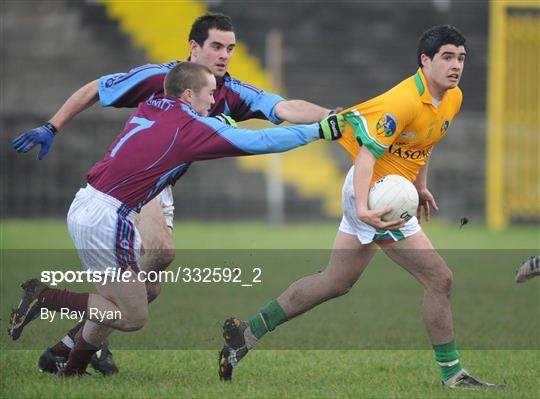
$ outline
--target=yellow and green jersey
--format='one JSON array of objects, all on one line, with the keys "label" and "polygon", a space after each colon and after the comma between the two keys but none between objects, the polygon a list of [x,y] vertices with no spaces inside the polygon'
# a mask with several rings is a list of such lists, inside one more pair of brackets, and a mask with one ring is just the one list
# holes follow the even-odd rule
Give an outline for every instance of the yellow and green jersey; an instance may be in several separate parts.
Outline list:
[{"label": "yellow and green jersey", "polygon": [[388,91],[372,99],[349,108],[341,112],[348,123],[339,142],[350,155],[354,163],[361,146],[365,146],[377,157],[372,182],[387,174],[399,174],[414,182],[419,171],[430,156],[433,145],[443,137],[454,117],[459,111],[462,100],[462,91],[457,87],[447,91],[438,107],[433,105],[424,74],[420,68],[414,75],[403,81]]}]

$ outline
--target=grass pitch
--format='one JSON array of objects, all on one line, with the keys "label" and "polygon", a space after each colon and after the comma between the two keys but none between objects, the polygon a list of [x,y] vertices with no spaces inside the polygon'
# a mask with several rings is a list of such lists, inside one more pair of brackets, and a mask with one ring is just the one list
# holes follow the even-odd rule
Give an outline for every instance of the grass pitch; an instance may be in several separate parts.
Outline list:
[{"label": "grass pitch", "polygon": [[[175,246],[179,249],[314,249],[331,248],[339,223],[288,224],[279,226],[275,226],[262,222],[213,223],[181,222],[177,220],[175,224],[174,233]],[[437,249],[521,249],[540,248],[540,232],[537,226],[516,227],[502,232],[491,232],[473,222],[460,228],[459,221],[451,224],[433,221],[421,224]],[[64,220],[0,220],[0,249],[55,249],[74,248]]]},{"label": "grass pitch", "polygon": [[[508,382],[506,391],[453,392],[440,387],[437,368],[422,329],[417,301],[421,301],[421,289],[401,270],[384,266],[369,270],[350,294],[320,307],[298,319],[286,324],[268,337],[268,343],[286,337],[289,332],[310,331],[317,347],[332,339],[323,323],[342,307],[356,314],[353,323],[381,323],[388,316],[369,313],[370,306],[380,305],[389,309],[405,304],[402,311],[411,322],[410,330],[426,349],[344,350],[255,350],[244,359],[235,371],[232,384],[219,382],[217,375],[217,354],[219,347],[219,325],[210,326],[210,334],[217,336],[210,344],[211,350],[149,350],[119,349],[124,334],[118,333],[112,338],[114,354],[122,373],[107,379],[95,374],[87,378],[62,381],[54,376],[37,372],[36,362],[41,350],[14,350],[21,342],[11,343],[1,340],[0,397],[70,398],[125,397],[154,398],[158,397],[259,398],[279,397],[300,398],[356,397],[377,398],[442,398],[453,397],[484,398],[537,398],[540,391],[538,337],[523,349],[491,350],[461,349],[463,365],[479,378],[495,382]],[[222,248],[251,249],[257,248],[302,249],[330,248],[336,231],[336,224],[289,225],[275,228],[262,223],[208,224],[176,223],[175,240],[178,248],[199,249]],[[467,297],[477,306],[492,310],[490,318],[497,319],[496,329],[512,331],[527,313],[519,314],[518,306],[504,308],[504,303],[513,304],[516,296],[523,297],[519,307],[539,311],[538,280],[517,287],[511,280],[517,265],[511,264],[486,276],[485,270],[473,269],[464,274],[456,273],[460,281],[455,294],[457,311],[467,307],[466,292],[477,289],[476,297]],[[457,226],[433,223],[425,228],[438,248],[483,249],[538,249],[538,230],[533,228],[516,228],[500,234],[488,233],[480,226]],[[151,308],[150,323],[141,333],[156,337],[183,338],[182,322],[196,323],[201,317],[184,303],[196,300],[217,309],[216,314],[228,316],[229,308],[223,309],[219,301],[204,298],[202,288],[193,287],[177,293],[172,286],[164,286],[162,296]],[[64,221],[3,221],[1,228],[1,249],[37,249],[72,248]],[[10,307],[20,291],[17,285],[27,271],[6,272],[6,265],[2,264],[1,329],[5,331]],[[246,295],[238,305],[239,316],[247,316],[285,288],[286,284],[269,279],[270,285],[265,292],[252,296]],[[54,343],[59,331],[38,320],[28,327],[20,341],[45,337],[46,342]],[[478,331],[473,319],[455,311],[458,323],[458,345],[468,338],[467,331]],[[352,342],[365,340],[364,326],[358,329],[344,323],[342,329]],[[483,303],[486,277],[494,296],[508,295],[499,302]],[[403,326],[391,320],[374,331],[389,335]],[[370,304],[370,298],[380,298],[389,298],[390,303]],[[312,270],[299,264],[295,275],[307,274]],[[383,278],[388,287],[375,285]],[[537,316],[528,323],[538,326]]]},{"label": "grass pitch", "polygon": [[2,396],[17,398],[94,398],[98,397],[139,398],[412,398],[536,398],[540,388],[537,372],[539,359],[537,351],[466,351],[462,353],[466,365],[478,375],[498,382],[507,381],[509,385],[505,391],[454,392],[443,388],[438,381],[431,351],[254,351],[239,365],[231,383],[220,382],[217,377],[216,364],[217,351],[148,351],[120,350],[115,353],[122,374],[107,379],[95,374],[86,378],[60,380],[53,375],[37,373],[35,366],[39,351],[11,351],[2,353]]}]

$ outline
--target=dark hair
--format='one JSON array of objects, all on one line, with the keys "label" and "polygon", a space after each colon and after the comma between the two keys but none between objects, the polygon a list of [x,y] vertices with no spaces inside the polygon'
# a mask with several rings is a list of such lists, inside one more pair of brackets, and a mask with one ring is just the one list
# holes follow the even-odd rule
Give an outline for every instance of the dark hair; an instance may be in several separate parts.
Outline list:
[{"label": "dark hair", "polygon": [[234,28],[230,17],[220,13],[206,13],[195,20],[191,28],[188,41],[194,40],[201,48],[209,35],[209,29],[216,29],[222,31],[230,31],[234,32]]},{"label": "dark hair", "polygon": [[179,98],[186,89],[190,89],[197,93],[206,83],[206,74],[213,75],[210,69],[206,66],[190,62],[183,62],[178,64],[169,71],[165,77],[164,86],[165,94],[172,97]]},{"label": "dark hair", "polygon": [[417,56],[418,66],[422,68],[421,57],[422,53],[426,55],[431,59],[433,59],[434,55],[439,51],[440,47],[447,44],[451,44],[457,46],[465,46],[465,38],[455,27],[448,25],[442,25],[438,26],[435,26],[425,31],[421,36],[418,43]]}]

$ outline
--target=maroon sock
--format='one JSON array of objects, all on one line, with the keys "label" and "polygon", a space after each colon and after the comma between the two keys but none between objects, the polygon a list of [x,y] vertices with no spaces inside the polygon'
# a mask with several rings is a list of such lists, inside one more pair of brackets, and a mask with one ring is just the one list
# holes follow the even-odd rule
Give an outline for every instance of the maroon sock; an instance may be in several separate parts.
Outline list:
[{"label": "maroon sock", "polygon": [[70,351],[69,357],[64,370],[64,375],[77,375],[84,374],[93,354],[97,352],[99,348],[92,345],[85,341],[83,337],[81,336],[76,343],[74,348]]},{"label": "maroon sock", "polygon": [[[64,338],[56,343],[53,347],[50,348],[52,353],[56,356],[68,357],[71,350],[74,347],[75,343],[79,337],[78,336],[84,325],[85,321],[82,321],[69,331]],[[66,345],[66,341],[69,345]]]},{"label": "maroon sock", "polygon": [[68,357],[71,350],[71,348],[70,348],[63,343],[65,342],[59,341],[54,345],[54,346],[50,348],[52,354],[56,356],[60,356],[66,358]]},{"label": "maroon sock", "polygon": [[41,306],[51,310],[59,311],[63,308],[66,308],[72,311],[86,312],[89,298],[89,293],[76,293],[64,290],[49,288],[42,292],[40,297],[42,301]]}]

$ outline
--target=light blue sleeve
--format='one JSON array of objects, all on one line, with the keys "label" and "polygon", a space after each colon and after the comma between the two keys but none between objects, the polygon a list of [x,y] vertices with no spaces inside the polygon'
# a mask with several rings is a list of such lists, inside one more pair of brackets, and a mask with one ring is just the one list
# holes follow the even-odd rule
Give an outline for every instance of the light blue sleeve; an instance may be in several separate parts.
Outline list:
[{"label": "light blue sleeve", "polygon": [[119,73],[102,76],[98,82],[98,92],[101,106],[106,107],[110,106],[117,107],[135,107],[139,102],[143,101],[153,94],[163,92],[163,80],[168,71],[178,63],[178,60],[167,64],[147,64],[124,73]]},{"label": "light blue sleeve", "polygon": [[230,113],[235,120],[240,121],[263,116],[272,123],[279,124],[283,121],[278,118],[275,112],[275,108],[276,104],[284,100],[281,96],[272,93],[268,93],[256,87],[233,78],[229,78],[225,82],[226,87],[233,92],[238,95],[240,102],[238,106],[239,111]]},{"label": "light blue sleeve", "polygon": [[242,151],[253,155],[260,154],[275,153],[287,151],[302,146],[319,139],[319,124],[303,125],[269,128],[256,131],[232,127],[213,118],[205,118],[198,118],[198,120],[212,128],[216,133]]}]

